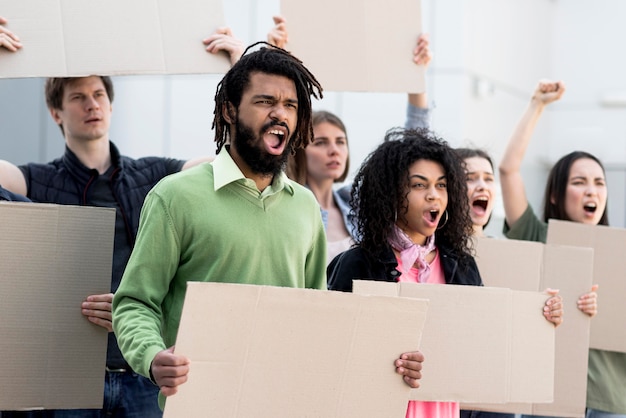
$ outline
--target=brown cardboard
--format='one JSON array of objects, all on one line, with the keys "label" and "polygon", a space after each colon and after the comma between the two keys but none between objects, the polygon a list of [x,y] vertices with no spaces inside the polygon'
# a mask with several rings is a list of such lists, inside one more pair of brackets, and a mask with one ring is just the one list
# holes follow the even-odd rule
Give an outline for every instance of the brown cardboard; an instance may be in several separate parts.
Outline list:
[{"label": "brown cardboard", "polygon": [[[590,318],[577,309],[576,302],[579,296],[590,289],[593,260],[593,250],[586,248],[579,248],[524,241],[480,238],[476,240],[476,260],[485,285],[509,288],[519,290],[532,290],[539,291],[548,288],[559,289],[564,302],[564,323],[556,330],[554,378],[554,402],[550,403],[521,404],[509,403],[502,405],[481,404],[477,405],[465,404],[462,408],[502,412],[554,416],[583,417],[585,410],[589,332]],[[515,348],[525,350],[533,338],[513,344]],[[535,378],[548,380],[552,374],[544,369]]]},{"label": "brown cardboard", "polygon": [[286,18],[289,32],[289,42],[286,48],[304,62],[325,89],[329,91],[360,91],[417,93],[425,91],[424,67],[415,65],[412,60],[417,39],[421,32],[421,4],[419,0],[394,0],[393,7],[385,0],[363,0],[356,3],[346,0],[319,0],[312,2],[297,0],[281,0],[281,14]]},{"label": "brown cardboard", "polygon": [[23,409],[102,408],[107,339],[107,330],[89,322],[81,313],[81,303],[88,295],[110,293],[115,209],[101,208],[2,202],[0,207],[0,292],[2,299],[0,306],[0,358],[5,359],[0,376],[0,410]]},{"label": "brown cardboard", "polygon": [[209,54],[205,50],[201,41],[219,27],[225,25],[221,0],[200,0],[186,1],[182,7],[180,3],[166,0],[109,0],[105,1],[87,0],[22,0],[18,1],[0,0],[0,10],[3,16],[9,20],[7,27],[18,35],[24,47],[14,54],[0,47],[0,78],[35,77],[60,77],[93,75],[225,73],[230,67],[228,56]]},{"label": "brown cardboard", "polygon": [[626,306],[623,301],[623,297],[626,293],[626,281],[623,276],[626,269],[626,229],[597,225],[588,225],[580,223],[553,220],[549,221],[547,242],[582,247],[594,248],[593,283],[599,285],[598,294],[598,312],[591,322],[591,348],[611,351],[626,352]]},{"label": "brown cardboard", "polygon": [[429,301],[380,297],[369,297],[339,292],[219,283],[189,283],[187,289],[176,345],[176,352],[188,356],[191,362],[188,382],[180,386],[177,394],[167,399],[163,417],[248,417],[263,418],[307,416],[341,418],[351,416],[400,417],[405,416],[410,389],[395,372],[394,361],[402,352],[418,350]]},{"label": "brown cardboard", "polygon": [[[419,389],[411,390],[411,399],[429,401],[451,401],[500,403],[512,401],[523,402],[550,402],[553,390],[551,375],[546,379],[537,379],[539,371],[554,369],[554,328],[544,320],[540,313],[546,297],[538,292],[523,292],[500,288],[449,285],[441,286],[411,283],[393,283],[356,280],[353,285],[355,292],[360,294],[389,295],[430,299],[428,317],[424,329],[421,349],[425,357],[423,375]],[[525,342],[523,349],[519,348],[520,339]],[[532,385],[520,385],[519,382],[532,382]]]}]

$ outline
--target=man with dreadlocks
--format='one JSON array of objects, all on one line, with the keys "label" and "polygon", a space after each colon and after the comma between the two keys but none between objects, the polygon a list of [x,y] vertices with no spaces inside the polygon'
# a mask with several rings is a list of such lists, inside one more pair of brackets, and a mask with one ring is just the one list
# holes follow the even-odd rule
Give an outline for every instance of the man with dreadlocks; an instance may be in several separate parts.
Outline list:
[{"label": "man with dreadlocks", "polygon": [[213,125],[216,131],[217,155],[214,161],[171,176],[157,184],[145,199],[136,243],[113,303],[114,327],[122,352],[133,369],[156,382],[163,396],[174,394],[178,385],[186,381],[188,360],[173,352],[187,281],[225,282],[305,288],[326,289],[325,265],[326,249],[324,230],[316,200],[309,191],[288,179],[283,172],[287,157],[293,150],[311,142],[311,95],[321,97],[322,87],[300,61],[285,51],[269,46],[250,53],[246,52],[224,77],[217,88]]},{"label": "man with dreadlocks", "polygon": [[[178,386],[187,380],[189,361],[185,356],[173,352],[187,281],[224,282],[304,288],[326,289],[326,240],[318,204],[310,191],[287,178],[283,171],[288,155],[295,149],[305,146],[312,139],[311,96],[321,97],[322,87],[297,58],[280,48],[266,47],[244,55],[223,78],[217,88],[214,125],[216,132],[217,156],[212,163],[206,163],[162,180],[149,194],[143,207],[137,241],[113,304],[113,324],[124,356],[136,371],[151,378],[161,389],[160,404],[165,396],[176,394]],[[404,353],[396,362],[398,372],[409,385],[417,388],[423,358],[420,352]]]}]

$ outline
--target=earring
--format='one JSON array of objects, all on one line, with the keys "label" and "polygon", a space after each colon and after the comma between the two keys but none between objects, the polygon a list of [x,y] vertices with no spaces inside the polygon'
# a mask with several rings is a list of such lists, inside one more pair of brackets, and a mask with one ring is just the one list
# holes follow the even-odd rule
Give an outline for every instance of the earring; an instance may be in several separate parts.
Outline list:
[{"label": "earring", "polygon": [[447,210],[447,208],[444,213],[445,217],[445,219],[444,223],[438,226],[437,229],[437,230],[441,229],[445,226],[448,221],[449,217]]}]

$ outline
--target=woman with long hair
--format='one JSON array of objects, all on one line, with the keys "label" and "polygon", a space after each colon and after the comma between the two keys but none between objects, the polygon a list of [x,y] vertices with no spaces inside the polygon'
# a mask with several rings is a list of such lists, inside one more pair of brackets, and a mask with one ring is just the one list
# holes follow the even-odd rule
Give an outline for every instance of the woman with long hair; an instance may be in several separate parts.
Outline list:
[{"label": "woman with long hair", "polygon": [[[597,225],[608,225],[607,203],[608,195],[604,168],[600,160],[588,152],[580,151],[571,152],[557,161],[550,171],[545,190],[543,215],[540,220],[528,202],[520,169],[522,161],[536,125],[546,105],[560,99],[566,89],[562,82],[540,81],[536,88],[527,109],[513,132],[499,167],[505,215],[504,233],[508,238],[532,241],[545,242],[547,237],[548,219],[555,219]],[[622,418],[626,418],[626,353],[621,353],[590,349],[589,353],[587,395],[587,418]],[[591,291],[581,296],[576,304],[580,310],[592,317],[597,313],[597,285],[593,285]]]}]

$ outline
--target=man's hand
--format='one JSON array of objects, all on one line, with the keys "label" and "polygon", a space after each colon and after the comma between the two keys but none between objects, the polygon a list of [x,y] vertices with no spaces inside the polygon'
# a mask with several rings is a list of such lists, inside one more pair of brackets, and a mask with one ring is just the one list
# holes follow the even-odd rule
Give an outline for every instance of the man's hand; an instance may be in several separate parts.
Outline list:
[{"label": "man's hand", "polygon": [[14,52],[22,47],[19,37],[11,31],[2,25],[6,24],[7,20],[0,15],[0,47],[3,47],[8,50]]},{"label": "man's hand", "polygon": [[591,287],[591,292],[585,294],[580,297],[577,302],[578,309],[579,309],[584,313],[590,316],[590,317],[594,317],[597,313],[597,292],[598,287],[597,283]]},{"label": "man's hand", "polygon": [[402,376],[406,384],[413,388],[419,388],[419,381],[422,376],[421,372],[422,368],[422,362],[424,361],[424,357],[422,353],[418,351],[401,354],[399,359],[395,360],[396,372]]},{"label": "man's hand", "polygon": [[288,33],[286,27],[286,19],[281,16],[273,16],[273,20],[275,25],[269,32],[267,36],[267,42],[277,47],[284,49],[288,41]]},{"label": "man's hand", "polygon": [[189,359],[184,356],[174,354],[174,346],[159,352],[152,361],[150,370],[152,378],[159,387],[162,394],[167,397],[176,394],[179,386],[187,381],[189,369]]},{"label": "man's hand", "polygon": [[212,35],[202,41],[206,47],[206,51],[213,54],[217,54],[221,51],[225,51],[229,54],[231,65],[234,65],[242,56],[244,48],[242,41],[234,37],[230,28],[226,27],[218,28]]},{"label": "man's hand", "polygon": [[87,317],[88,320],[93,323],[107,329],[108,332],[112,332],[112,309],[113,293],[107,293],[109,294],[93,295],[88,296],[81,306],[82,308],[82,314]]},{"label": "man's hand", "polygon": [[562,298],[558,294],[559,291],[554,289],[546,289],[546,293],[552,296],[545,302],[543,310],[543,315],[548,321],[553,323],[556,327],[560,325],[563,321],[563,307]]}]

